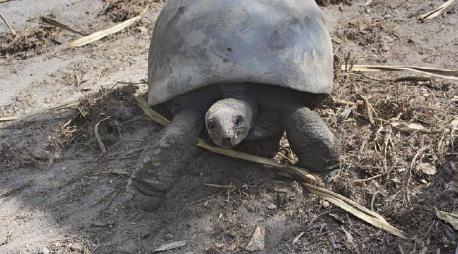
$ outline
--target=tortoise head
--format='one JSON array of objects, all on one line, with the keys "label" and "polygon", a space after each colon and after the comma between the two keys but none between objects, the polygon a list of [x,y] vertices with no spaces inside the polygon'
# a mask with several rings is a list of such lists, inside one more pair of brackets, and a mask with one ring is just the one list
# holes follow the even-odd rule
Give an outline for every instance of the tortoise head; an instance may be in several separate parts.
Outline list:
[{"label": "tortoise head", "polygon": [[240,144],[248,135],[252,126],[253,126],[255,120],[256,108],[250,103],[244,100],[231,98],[226,98],[216,102],[207,110],[205,117],[205,123],[209,136],[216,145],[229,148]]}]

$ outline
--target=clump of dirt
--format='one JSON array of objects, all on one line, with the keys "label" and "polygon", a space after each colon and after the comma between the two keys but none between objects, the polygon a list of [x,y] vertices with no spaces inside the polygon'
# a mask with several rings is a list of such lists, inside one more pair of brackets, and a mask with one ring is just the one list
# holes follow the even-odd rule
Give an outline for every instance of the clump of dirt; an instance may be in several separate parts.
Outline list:
[{"label": "clump of dirt", "polygon": [[70,125],[77,130],[70,142],[77,143],[87,147],[92,151],[96,152],[103,151],[114,145],[118,141],[121,134],[123,124],[132,121],[138,110],[131,102],[132,95],[137,88],[133,86],[127,86],[113,90],[102,89],[97,95],[89,97],[81,102],[78,113],[71,121]]},{"label": "clump of dirt", "polygon": [[331,4],[343,4],[351,6],[352,4],[352,0],[315,0],[318,5],[323,6],[327,6]]},{"label": "clump of dirt", "polygon": [[9,33],[0,35],[0,56],[12,56],[21,58],[25,59],[34,55],[41,54],[45,52],[47,48],[52,45],[56,45],[61,44],[56,39],[61,29],[49,26],[36,26],[27,28],[15,35]]},{"label": "clump of dirt", "polygon": [[104,8],[103,15],[105,15],[114,22],[121,22],[139,15],[144,9],[154,2],[160,2],[156,0],[104,0],[106,7]]}]

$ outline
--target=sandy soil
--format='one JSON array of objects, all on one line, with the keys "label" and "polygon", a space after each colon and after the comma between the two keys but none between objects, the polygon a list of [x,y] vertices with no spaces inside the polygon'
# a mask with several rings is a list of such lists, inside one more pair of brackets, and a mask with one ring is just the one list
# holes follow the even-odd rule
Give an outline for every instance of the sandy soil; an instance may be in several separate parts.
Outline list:
[{"label": "sandy soil", "polygon": [[[203,151],[195,158],[158,211],[147,213],[125,207],[123,201],[127,179],[139,160],[145,140],[154,140],[160,127],[150,122],[131,100],[131,93],[144,94],[149,36],[162,4],[153,1],[75,0],[49,1],[17,0],[0,4],[0,11],[18,32],[16,38],[0,22],[0,117],[25,115],[68,102],[81,101],[78,106],[50,111],[17,121],[0,123],[0,253],[150,253],[161,244],[186,240],[186,245],[167,253],[247,253],[246,247],[257,225],[266,227],[265,253],[454,253],[458,238],[452,227],[436,218],[435,209],[456,213],[458,182],[457,120],[458,106],[457,82],[443,79],[412,80],[412,73],[384,74],[353,74],[337,71],[333,97],[349,103],[327,100],[319,112],[340,138],[343,146],[342,170],[324,178],[325,187],[344,195],[381,214],[391,223],[406,232],[412,239],[402,240],[370,226],[302,189],[293,179],[260,166],[219,156]],[[441,16],[426,22],[419,22],[416,17],[444,3],[439,0],[426,1],[374,0],[366,7],[366,1],[332,1],[322,7],[332,35],[337,64],[401,64],[458,69],[458,39],[456,35],[458,3],[453,4]],[[93,32],[137,15],[147,4],[150,8],[145,19],[129,29],[82,48],[64,49],[61,44],[81,36],[43,23],[40,16],[51,17],[85,33]],[[108,152],[102,153],[96,139],[94,130],[96,123]],[[276,158],[286,163],[291,155],[284,145]],[[415,130],[392,122],[410,123],[424,128]],[[233,186],[233,188],[212,188],[204,183]]]}]

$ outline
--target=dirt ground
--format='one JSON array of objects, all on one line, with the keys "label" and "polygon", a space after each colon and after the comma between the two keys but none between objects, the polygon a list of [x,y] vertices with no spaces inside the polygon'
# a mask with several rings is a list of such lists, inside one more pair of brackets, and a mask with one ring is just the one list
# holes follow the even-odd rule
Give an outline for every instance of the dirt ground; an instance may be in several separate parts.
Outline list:
[{"label": "dirt ground", "polygon": [[[22,116],[61,104],[73,105],[15,121],[0,122],[0,253],[150,253],[164,243],[186,241],[186,245],[165,253],[247,253],[246,247],[257,225],[266,227],[265,250],[258,253],[456,253],[457,235],[453,228],[435,217],[435,209],[457,213],[458,171],[457,129],[458,125],[458,82],[436,78],[417,79],[410,72],[353,74],[336,69],[334,93],[318,111],[341,140],[343,149],[341,170],[323,178],[325,187],[352,199],[384,216],[389,222],[409,234],[410,240],[399,239],[367,224],[302,189],[293,179],[263,167],[202,151],[188,167],[159,210],[151,214],[126,207],[123,202],[127,180],[137,163],[146,140],[154,139],[160,127],[150,122],[131,100],[131,95],[145,93],[148,42],[154,22],[163,5],[158,1],[136,0],[68,0],[54,1],[14,0],[0,4],[0,11],[18,33],[14,37],[4,24],[0,22],[0,117]],[[358,64],[410,65],[458,69],[458,3],[454,3],[439,16],[426,22],[417,21],[418,16],[439,6],[443,0],[403,0],[343,1],[320,1],[333,39],[336,66]],[[146,5],[149,9],[144,19],[128,29],[82,48],[64,49],[63,43],[82,36],[44,23],[40,17],[53,18],[83,33],[94,32],[139,14]],[[276,159],[289,164],[292,155],[283,141],[282,148]],[[107,151],[103,154],[94,134],[96,126]],[[204,184],[231,185],[227,188],[215,188]]]}]

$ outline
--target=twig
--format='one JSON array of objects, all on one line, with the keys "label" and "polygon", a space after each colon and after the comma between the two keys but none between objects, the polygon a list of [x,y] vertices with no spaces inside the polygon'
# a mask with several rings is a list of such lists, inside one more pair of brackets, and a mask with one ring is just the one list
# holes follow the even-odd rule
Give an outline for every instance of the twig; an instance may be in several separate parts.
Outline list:
[{"label": "twig", "polygon": [[48,112],[60,110],[73,107],[78,105],[79,104],[79,100],[73,100],[56,106],[39,110],[33,113],[20,116],[16,116],[4,117],[0,118],[0,122],[19,121],[24,119],[30,117],[42,114],[48,113]]},{"label": "twig", "polygon": [[15,31],[7,20],[3,15],[4,14],[0,13],[0,17],[4,22],[12,33],[14,35],[16,35],[16,32]]},{"label": "twig", "polygon": [[14,117],[14,116],[12,117],[2,117],[0,118],[0,122],[6,122],[13,121],[18,119],[18,117]]},{"label": "twig", "polygon": [[24,189],[25,188],[30,186],[31,182],[28,182],[18,187],[16,187],[10,190],[5,192],[6,193],[0,193],[0,198],[7,197],[11,195]]},{"label": "twig", "polygon": [[46,23],[50,25],[58,27],[71,32],[81,35],[85,36],[89,34],[85,33],[75,30],[68,26],[58,21],[51,18],[45,17],[41,17],[41,20]]},{"label": "twig", "polygon": [[106,149],[104,144],[100,136],[99,131],[98,129],[100,124],[104,121],[108,120],[110,118],[108,117],[103,119],[102,120],[95,124],[94,130],[96,138],[96,139],[103,154],[106,153]]},{"label": "twig", "polygon": [[293,239],[292,244],[294,245],[305,233],[306,232],[301,232]]},{"label": "twig", "polygon": [[409,190],[410,179],[412,175],[412,169],[413,169],[418,158],[423,152],[429,148],[430,147],[426,146],[418,150],[416,154],[414,156],[411,162],[408,172],[408,174],[405,186],[405,192],[407,200],[410,201]]},{"label": "twig", "polygon": [[345,105],[351,106],[363,104],[359,101],[360,102],[353,102],[340,99],[339,99],[332,97],[332,102],[336,104]]},{"label": "twig", "polygon": [[104,172],[94,173],[94,175],[106,175],[123,176],[130,176],[131,174],[132,173],[126,172],[121,172],[123,171],[118,172],[114,171],[106,171]]},{"label": "twig", "polygon": [[206,186],[215,188],[226,189],[236,189],[236,187],[232,185],[226,185],[210,184],[203,184]]},{"label": "twig", "polygon": [[359,96],[363,99],[363,100],[365,104],[368,116],[369,122],[372,124],[370,125],[375,125],[375,122],[373,116],[373,109],[372,105],[371,105],[366,97],[362,95]]},{"label": "twig", "polygon": [[422,15],[420,15],[419,20],[423,21],[432,19],[440,15],[446,8],[452,4],[455,0],[448,0],[448,1],[439,6],[438,8],[434,10],[429,12]]},{"label": "twig", "polygon": [[129,19],[114,26],[110,28],[93,33],[89,35],[76,40],[70,43],[68,47],[72,48],[76,47],[80,47],[91,43],[101,39],[107,36],[118,32],[132,25],[142,18],[148,9],[148,8],[144,9],[141,14],[133,18]]},{"label": "twig", "polygon": [[376,197],[378,193],[379,192],[375,192],[372,197],[371,202],[371,210],[375,212],[374,205]]},{"label": "twig", "polygon": [[387,71],[391,72],[396,71],[410,71],[424,74],[432,76],[440,77],[446,79],[458,80],[458,70],[454,70],[434,68],[427,67],[409,66],[389,66],[367,65],[353,65],[350,70],[347,66],[343,65],[341,67],[341,71],[358,72],[376,72]]},{"label": "twig", "polygon": [[378,174],[371,177],[365,178],[364,179],[360,179],[352,180],[352,182],[364,182],[373,180],[381,177],[391,172],[391,170],[389,170],[389,171]]}]

